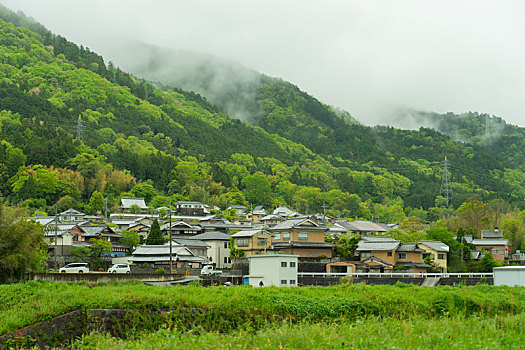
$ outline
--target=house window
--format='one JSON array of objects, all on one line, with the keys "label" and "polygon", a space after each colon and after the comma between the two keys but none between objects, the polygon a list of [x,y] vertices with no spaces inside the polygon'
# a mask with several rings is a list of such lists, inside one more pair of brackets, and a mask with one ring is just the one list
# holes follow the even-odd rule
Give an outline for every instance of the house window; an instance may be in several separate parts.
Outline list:
[{"label": "house window", "polygon": [[276,240],[280,240],[281,238],[281,233],[275,233],[274,235],[274,239]]},{"label": "house window", "polygon": [[502,249],[492,249],[492,253],[491,251],[492,254],[497,254],[502,255],[504,254],[504,250]]},{"label": "house window", "polygon": [[283,261],[281,263],[281,267],[287,267],[287,262]]},{"label": "house window", "polygon": [[306,232],[299,232],[298,235],[298,240],[308,240],[308,233]]},{"label": "house window", "polygon": [[296,267],[296,262],[290,262],[289,266],[292,267]]},{"label": "house window", "polygon": [[290,233],[288,232],[284,232],[282,235],[282,239],[286,241],[289,241],[290,239]]},{"label": "house window", "polygon": [[263,237],[261,238],[260,236],[258,239],[258,245],[262,245],[265,246],[267,241],[267,239]]},{"label": "house window", "polygon": [[361,257],[366,258],[367,258],[371,257],[371,253],[369,252],[361,252]]},{"label": "house window", "polygon": [[443,259],[441,260],[445,259],[445,254],[441,253],[438,254],[438,259]]},{"label": "house window", "polygon": [[231,262],[231,258],[227,257],[224,257],[223,263],[224,262],[226,264],[230,264]]},{"label": "house window", "polygon": [[392,256],[392,252],[387,252],[387,256],[390,257]]},{"label": "house window", "polygon": [[406,260],[407,258],[407,254],[403,252],[401,253],[397,253],[397,258],[401,260]]},{"label": "house window", "polygon": [[237,246],[240,247],[247,247],[248,245],[248,238],[238,238],[237,241]]},{"label": "house window", "polygon": [[224,242],[224,248],[227,249],[228,247],[228,242]]},{"label": "house window", "polygon": [[290,280],[290,285],[295,285],[296,284],[296,280]]},{"label": "house window", "polygon": [[424,253],[423,255],[422,253],[422,258],[424,259],[431,258],[431,254],[429,253]]},{"label": "house window", "polygon": [[281,284],[284,285],[288,284],[287,283],[287,280],[281,280]]}]

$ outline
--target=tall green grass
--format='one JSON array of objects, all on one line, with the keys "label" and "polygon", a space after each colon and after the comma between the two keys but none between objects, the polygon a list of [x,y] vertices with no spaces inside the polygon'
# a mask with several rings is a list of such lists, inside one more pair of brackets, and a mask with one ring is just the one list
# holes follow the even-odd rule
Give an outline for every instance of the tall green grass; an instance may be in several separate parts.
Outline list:
[{"label": "tall green grass", "polygon": [[[157,310],[165,309],[178,310],[180,317],[192,318],[191,327],[204,327],[208,331],[230,331],[239,327],[258,329],[271,323],[287,321],[296,322],[338,322],[342,320],[354,320],[370,316],[387,318],[406,319],[416,316],[431,318],[440,317],[490,317],[498,315],[520,314],[525,311],[525,288],[496,287],[490,286],[425,288],[408,285],[385,286],[345,285],[329,287],[261,288],[241,287],[201,287],[197,286],[157,287],[146,286],[139,282],[99,284],[73,283],[29,282],[21,284],[0,286],[0,334],[9,333],[18,329],[77,309],[106,308]],[[203,310],[198,317],[188,315],[184,310],[197,308]]]},{"label": "tall green grass", "polygon": [[255,332],[241,331],[229,334],[209,333],[183,333],[164,329],[151,333],[137,335],[136,339],[124,340],[108,337],[98,334],[92,334],[84,337],[73,345],[73,349],[354,349],[446,349],[450,348],[463,349],[522,349],[525,342],[525,314],[504,316],[467,318],[461,317],[452,317],[429,319],[420,316],[404,319],[370,317],[354,321],[343,321],[339,323],[306,323],[279,325]]}]

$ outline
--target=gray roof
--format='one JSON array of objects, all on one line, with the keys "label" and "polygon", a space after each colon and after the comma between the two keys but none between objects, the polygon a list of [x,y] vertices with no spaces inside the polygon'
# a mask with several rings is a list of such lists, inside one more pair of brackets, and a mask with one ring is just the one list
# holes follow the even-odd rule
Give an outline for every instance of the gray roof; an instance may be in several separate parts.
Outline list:
[{"label": "gray roof", "polygon": [[401,243],[397,250],[395,251],[400,252],[424,252],[424,250],[418,247],[417,244],[418,243]]},{"label": "gray roof", "polygon": [[85,216],[86,214],[80,212],[72,208],[69,209],[65,211],[60,213],[59,215],[66,215],[81,216]]},{"label": "gray roof", "polygon": [[284,220],[284,218],[282,216],[274,214],[269,214],[259,219],[259,221],[277,220]]},{"label": "gray roof", "polygon": [[392,264],[386,261],[381,259],[374,256],[371,256],[359,262],[358,264],[366,264],[369,262],[375,262],[379,263],[383,265],[389,266],[393,266]]},{"label": "gray roof", "polygon": [[[210,246],[203,242],[204,241],[193,239],[184,239],[176,238],[177,237],[171,239],[178,244],[183,246],[192,247],[209,248]],[[165,244],[169,246],[169,242]]]},{"label": "gray roof", "polygon": [[361,240],[369,242],[396,242],[398,241],[392,238],[393,237],[383,236],[363,236],[362,235]]},{"label": "gray roof", "polygon": [[285,216],[291,216],[298,215],[298,213],[284,206],[280,206],[282,207],[277,207],[273,212],[273,214],[278,215]]},{"label": "gray roof", "polygon": [[[170,245],[139,245],[133,253],[134,256],[139,255],[148,255],[161,256],[165,255],[169,256],[170,252]],[[183,246],[179,245],[172,245],[172,254],[179,254],[194,255],[189,249]]]},{"label": "gray roof", "polygon": [[481,238],[484,239],[499,238],[503,238],[503,233],[501,230],[495,229],[493,230],[482,230],[481,233]]},{"label": "gray roof", "polygon": [[204,241],[209,240],[218,240],[227,241],[230,239],[230,235],[217,231],[211,231],[203,233],[194,236],[192,239],[196,239]]},{"label": "gray roof", "polygon": [[358,249],[357,247],[356,251],[392,251],[398,248],[398,247],[401,243],[399,241],[377,242],[370,242],[362,240],[360,240],[358,244]]},{"label": "gray roof", "polygon": [[28,220],[30,220],[32,219],[41,224],[45,226],[55,221],[55,219],[57,219],[57,222],[61,222],[58,219],[53,216],[52,217],[46,216],[37,216],[33,217],[29,217]]},{"label": "gray roof", "polygon": [[441,252],[449,252],[449,246],[439,241],[431,241],[423,240],[419,242],[431,248],[436,251]]},{"label": "gray roof", "polygon": [[478,245],[495,246],[504,245],[508,245],[508,239],[473,239],[471,244]]},{"label": "gray roof", "polygon": [[358,221],[360,220],[348,223],[352,226],[356,228],[356,231],[363,232],[385,232],[388,230],[386,229],[380,225],[369,221]]},{"label": "gray roof", "polygon": [[144,198],[126,197],[121,197],[121,207],[127,209],[131,208],[132,205],[136,205],[141,209],[148,209],[148,207],[145,203]]},{"label": "gray roof", "polygon": [[266,230],[262,229],[258,229],[256,230],[246,230],[240,231],[232,235],[232,237],[236,238],[241,237],[251,237],[255,235],[260,233],[269,234]]},{"label": "gray roof", "polygon": [[[278,224],[271,228],[272,232],[274,230],[278,231],[281,230],[286,230],[298,227],[302,228],[302,227],[310,229],[319,229],[324,230],[325,228],[318,225],[312,221],[308,219],[289,219],[287,220],[282,222]],[[305,222],[308,222],[314,225],[311,226],[302,226],[301,224]]]},{"label": "gray roof", "polygon": [[[56,225],[56,229],[57,227],[56,234],[58,236],[62,236],[63,234],[70,233],[72,228],[73,229],[76,225],[74,224],[60,224]],[[48,225],[44,231],[45,237],[51,237],[55,236],[55,225]]]}]

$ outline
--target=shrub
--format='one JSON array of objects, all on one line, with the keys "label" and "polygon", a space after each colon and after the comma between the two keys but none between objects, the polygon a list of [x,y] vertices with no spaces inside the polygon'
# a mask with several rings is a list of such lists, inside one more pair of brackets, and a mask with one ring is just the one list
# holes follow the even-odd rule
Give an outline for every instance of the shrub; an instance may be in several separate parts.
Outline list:
[{"label": "shrub", "polygon": [[165,269],[163,268],[158,268],[156,271],[157,274],[163,274],[165,273]]}]

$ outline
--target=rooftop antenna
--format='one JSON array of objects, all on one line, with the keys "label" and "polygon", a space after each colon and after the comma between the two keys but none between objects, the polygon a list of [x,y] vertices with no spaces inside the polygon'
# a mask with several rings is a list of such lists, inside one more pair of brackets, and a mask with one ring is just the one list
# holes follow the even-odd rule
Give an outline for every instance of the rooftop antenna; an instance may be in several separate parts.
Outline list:
[{"label": "rooftop antenna", "polygon": [[441,194],[447,201],[446,203],[446,207],[449,208],[451,199],[452,199],[452,191],[451,189],[449,180],[450,180],[449,170],[448,169],[449,163],[446,156],[443,162],[443,171],[441,187]]},{"label": "rooftop antenna", "polygon": [[77,125],[76,139],[82,142],[83,142],[83,122],[81,118],[81,117],[80,113],[78,118]]}]

